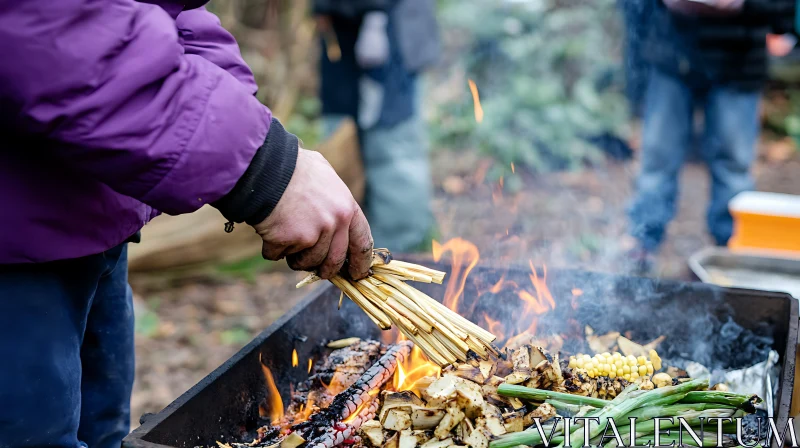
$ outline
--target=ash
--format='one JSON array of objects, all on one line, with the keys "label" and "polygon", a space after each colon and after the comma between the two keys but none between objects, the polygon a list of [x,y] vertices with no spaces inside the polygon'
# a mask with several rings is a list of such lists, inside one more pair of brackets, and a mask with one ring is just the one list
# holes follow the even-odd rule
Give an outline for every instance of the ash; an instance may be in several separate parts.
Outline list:
[{"label": "ash", "polygon": [[[728,363],[733,366],[743,367],[754,363],[754,361],[758,362],[767,358],[775,340],[769,336],[762,336],[744,328],[736,323],[729,317],[727,321],[720,327],[715,350],[719,355],[726,354],[729,356]],[[717,366],[711,365],[710,368],[722,368],[725,366]],[[717,359],[724,359],[721,355]]]},{"label": "ash", "polygon": [[[764,424],[767,420],[767,414],[765,411],[758,409],[755,414],[746,414],[742,421],[742,438],[745,445],[752,446],[758,441],[763,446],[767,446],[766,433],[766,428],[764,428]],[[762,429],[759,431],[759,418],[762,423]]]}]

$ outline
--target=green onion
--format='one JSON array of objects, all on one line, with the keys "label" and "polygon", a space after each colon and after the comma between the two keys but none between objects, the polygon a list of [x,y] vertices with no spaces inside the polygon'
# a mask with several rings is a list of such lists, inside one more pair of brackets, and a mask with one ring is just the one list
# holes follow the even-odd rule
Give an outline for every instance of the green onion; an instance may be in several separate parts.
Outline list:
[{"label": "green onion", "polygon": [[[641,395],[625,399],[617,404],[603,408],[601,411],[591,416],[600,418],[601,423],[605,420],[610,419],[617,419],[623,417],[635,409],[645,406],[649,406],[652,403],[666,397],[675,396],[685,397],[688,392],[699,389],[703,389],[708,387],[708,381],[699,379],[685,382],[675,386],[669,386],[651,390]],[[578,448],[583,446],[585,441],[583,435],[583,430],[575,432],[570,440],[572,448]],[[589,432],[589,440],[595,437],[603,431],[604,426],[598,425]]]},{"label": "green onion", "polygon": [[504,383],[499,386],[497,391],[499,395],[518,398],[531,401],[545,401],[549,399],[553,399],[558,400],[567,404],[578,405],[588,405],[597,408],[601,408],[607,405],[609,401],[601,399],[539,389],[532,388],[516,385],[512,385]]}]

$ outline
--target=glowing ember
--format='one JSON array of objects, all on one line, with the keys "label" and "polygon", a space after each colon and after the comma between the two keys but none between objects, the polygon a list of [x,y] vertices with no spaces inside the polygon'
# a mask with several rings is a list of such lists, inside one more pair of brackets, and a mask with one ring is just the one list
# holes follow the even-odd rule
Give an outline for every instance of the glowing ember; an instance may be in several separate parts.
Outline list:
[{"label": "glowing ember", "polygon": [[[364,408],[372,402],[372,400],[365,400],[357,407],[355,411],[350,414],[346,419],[342,420],[342,423],[348,424],[356,419]],[[380,391],[380,389],[373,389],[367,392],[371,397],[375,397]]]},{"label": "glowing ember", "polygon": [[571,291],[571,292],[574,297],[578,297],[582,295],[583,295],[583,291],[581,289],[577,288],[573,288]]},{"label": "glowing ember", "polygon": [[[284,407],[282,399],[276,385],[270,369],[260,362],[267,389],[267,397],[268,411],[260,408],[259,410],[263,417],[269,416],[273,425],[277,424],[284,416]],[[261,355],[259,355],[259,359],[261,362]]]},{"label": "glowing ember", "polygon": [[483,118],[483,110],[481,104],[477,87],[473,80],[469,79],[468,84],[473,98],[475,119],[478,123],[482,122]]},{"label": "glowing ember", "polygon": [[415,346],[412,350],[411,354],[403,363],[398,365],[393,378],[393,389],[397,391],[407,390],[411,390],[419,395],[420,391],[419,392],[418,381],[424,377],[439,377],[441,373],[441,369],[435,364],[427,360],[421,350]]},{"label": "glowing ember", "polygon": [[[450,252],[452,257],[452,266],[450,275],[444,297],[443,303],[452,310],[459,313],[459,301],[462,296],[467,278],[471,270],[476,266],[480,259],[480,255],[477,246],[466,240],[459,238],[454,238],[443,244],[433,241],[433,255],[434,261],[440,261],[445,252]],[[470,313],[460,313],[460,314],[469,316]]]},{"label": "glowing ember", "polygon": [[297,367],[299,363],[298,357],[297,353],[295,349],[293,349],[292,354],[292,367]]},{"label": "glowing ember", "polygon": [[308,373],[310,374],[313,364],[313,361],[310,357],[308,360],[307,374]]}]

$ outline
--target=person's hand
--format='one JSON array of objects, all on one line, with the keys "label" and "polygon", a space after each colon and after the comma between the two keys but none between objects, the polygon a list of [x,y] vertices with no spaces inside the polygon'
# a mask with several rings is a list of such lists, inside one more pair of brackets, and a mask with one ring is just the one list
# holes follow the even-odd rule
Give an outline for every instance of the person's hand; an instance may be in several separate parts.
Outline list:
[{"label": "person's hand", "polygon": [[300,149],[293,175],[283,195],[270,215],[254,227],[263,240],[262,254],[265,259],[276,260],[286,257],[290,267],[296,270],[317,270],[320,277],[327,279],[338,273],[347,259],[349,275],[355,280],[367,276],[371,265],[373,242],[369,225],[362,211],[347,187],[324,157],[317,152]]},{"label": "person's hand", "polygon": [[357,63],[363,68],[372,68],[380,66],[384,64],[388,61],[390,52],[389,45],[389,38],[387,29],[388,17],[386,13],[376,11],[365,14],[359,31],[359,35],[355,45],[355,55]]}]

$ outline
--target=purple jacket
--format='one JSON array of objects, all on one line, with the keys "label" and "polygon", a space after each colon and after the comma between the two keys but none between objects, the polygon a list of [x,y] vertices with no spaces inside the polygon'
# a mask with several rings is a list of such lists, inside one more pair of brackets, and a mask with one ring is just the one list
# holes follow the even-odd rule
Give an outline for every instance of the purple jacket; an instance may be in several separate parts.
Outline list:
[{"label": "purple jacket", "polygon": [[[171,214],[189,213],[211,202],[229,219],[239,222],[263,219],[274,206],[293,173],[297,141],[272,119],[270,111],[255,98],[256,84],[232,36],[224,30],[215,16],[200,7],[206,1],[60,0],[0,0],[0,146],[0,264],[50,261],[100,253],[128,239],[160,211]],[[220,218],[220,232],[226,219]]]}]

